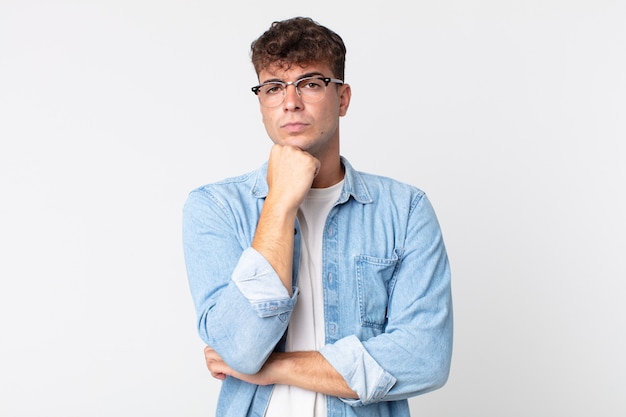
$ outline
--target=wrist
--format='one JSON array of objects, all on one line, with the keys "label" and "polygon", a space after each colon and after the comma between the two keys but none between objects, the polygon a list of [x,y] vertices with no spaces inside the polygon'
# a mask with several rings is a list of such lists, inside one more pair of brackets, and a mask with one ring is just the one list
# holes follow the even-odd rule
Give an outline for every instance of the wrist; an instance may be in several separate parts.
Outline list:
[{"label": "wrist", "polygon": [[287,218],[292,216],[295,218],[298,209],[300,205],[301,201],[297,199],[291,199],[286,196],[285,193],[272,193],[270,190],[265,200],[263,210],[266,211],[271,211],[274,215]]}]

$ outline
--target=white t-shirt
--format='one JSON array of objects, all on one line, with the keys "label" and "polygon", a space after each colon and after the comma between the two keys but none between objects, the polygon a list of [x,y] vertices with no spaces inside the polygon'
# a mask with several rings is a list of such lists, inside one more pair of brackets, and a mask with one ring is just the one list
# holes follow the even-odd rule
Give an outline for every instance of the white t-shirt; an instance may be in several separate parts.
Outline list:
[{"label": "white t-shirt", "polygon": [[[298,212],[301,234],[301,254],[297,284],[299,291],[297,302],[291,316],[286,343],[286,351],[306,351],[319,350],[325,342],[322,274],[322,243],[324,227],[328,214],[338,199],[342,189],[342,182],[325,189],[310,189]],[[326,395],[287,385],[275,385],[265,417],[326,417]]]}]

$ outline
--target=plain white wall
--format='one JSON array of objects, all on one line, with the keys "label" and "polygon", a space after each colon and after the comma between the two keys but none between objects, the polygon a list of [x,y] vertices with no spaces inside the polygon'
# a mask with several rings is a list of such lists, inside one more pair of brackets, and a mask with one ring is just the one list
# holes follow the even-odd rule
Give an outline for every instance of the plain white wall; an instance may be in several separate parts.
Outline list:
[{"label": "plain white wall", "polygon": [[249,44],[275,20],[307,14],[341,34],[348,47],[346,80],[353,86],[352,107],[342,122],[343,152],[357,168],[390,176],[418,185],[430,195],[442,225],[452,264],[456,323],[453,365],[448,384],[440,390],[411,400],[413,415],[422,417],[621,416],[626,415],[625,266],[626,232],[624,188],[626,184],[626,7],[623,1],[395,1],[240,2],[117,0],[72,1],[0,0],[0,416],[213,416],[219,384],[205,370],[183,263],[180,236],[181,208],[189,190],[202,184],[252,169],[264,162],[269,146],[250,87],[256,81],[248,56]]}]

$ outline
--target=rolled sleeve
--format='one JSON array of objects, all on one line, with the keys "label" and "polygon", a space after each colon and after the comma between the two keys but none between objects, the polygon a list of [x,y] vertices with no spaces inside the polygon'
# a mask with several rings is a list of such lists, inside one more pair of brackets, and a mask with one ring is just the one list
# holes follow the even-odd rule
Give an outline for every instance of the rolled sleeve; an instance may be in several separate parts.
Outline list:
[{"label": "rolled sleeve", "polygon": [[269,317],[290,312],[293,310],[297,297],[297,289],[295,286],[291,297],[280,279],[270,264],[258,251],[250,247],[245,250],[233,272],[232,279],[245,298],[249,301],[251,306],[260,317]]},{"label": "rolled sleeve", "polygon": [[396,383],[396,378],[382,368],[367,351],[359,339],[355,336],[350,336],[325,346],[319,351],[325,358],[343,377],[347,383],[359,396],[359,400],[347,399],[340,399],[351,406],[359,406],[377,402],[382,400]]}]

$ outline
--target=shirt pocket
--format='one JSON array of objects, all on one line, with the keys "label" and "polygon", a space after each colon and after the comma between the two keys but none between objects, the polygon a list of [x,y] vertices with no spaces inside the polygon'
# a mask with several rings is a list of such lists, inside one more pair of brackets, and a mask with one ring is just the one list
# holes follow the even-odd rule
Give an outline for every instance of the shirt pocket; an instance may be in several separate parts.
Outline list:
[{"label": "shirt pocket", "polygon": [[361,326],[382,329],[386,323],[387,309],[390,289],[392,285],[392,281],[398,260],[397,257],[392,259],[368,256],[364,255],[358,255],[355,260],[357,284],[358,288],[358,297],[360,316],[360,322]]}]

